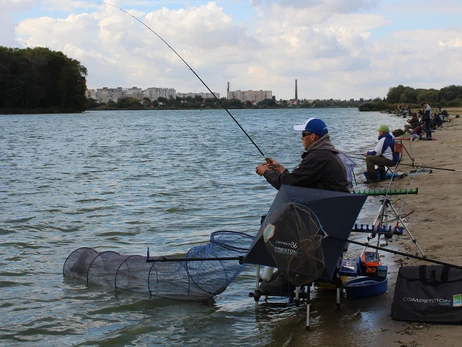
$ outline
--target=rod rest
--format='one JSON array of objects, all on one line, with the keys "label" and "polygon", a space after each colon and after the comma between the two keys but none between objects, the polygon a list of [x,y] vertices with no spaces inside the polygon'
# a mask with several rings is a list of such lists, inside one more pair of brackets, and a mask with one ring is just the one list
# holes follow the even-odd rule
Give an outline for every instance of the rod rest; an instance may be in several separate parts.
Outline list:
[{"label": "rod rest", "polygon": [[362,225],[355,224],[354,228],[351,230],[354,232],[365,232],[369,233],[373,232],[381,234],[389,233],[393,232],[393,234],[400,235],[404,234],[403,233],[403,227],[395,226],[394,227],[390,226],[383,226],[379,225],[379,226],[370,225],[366,224],[367,225],[360,224]]},{"label": "rod rest", "polygon": [[364,191],[359,190],[355,191],[354,189],[352,192],[353,194],[366,195],[395,195],[414,194],[418,194],[418,188],[414,189],[407,189],[389,190],[389,191],[385,189],[371,190],[362,190]]}]

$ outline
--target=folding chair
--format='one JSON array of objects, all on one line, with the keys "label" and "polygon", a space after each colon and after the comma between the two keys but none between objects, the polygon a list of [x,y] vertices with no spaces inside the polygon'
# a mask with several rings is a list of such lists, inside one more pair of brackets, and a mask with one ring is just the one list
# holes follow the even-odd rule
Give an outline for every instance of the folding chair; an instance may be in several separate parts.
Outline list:
[{"label": "folding chair", "polygon": [[399,158],[394,167],[388,166],[386,166],[386,173],[391,175],[392,178],[399,175],[397,174],[399,163],[401,162],[403,154],[404,145],[400,142],[395,142],[394,147],[394,154],[397,153],[398,153]]}]

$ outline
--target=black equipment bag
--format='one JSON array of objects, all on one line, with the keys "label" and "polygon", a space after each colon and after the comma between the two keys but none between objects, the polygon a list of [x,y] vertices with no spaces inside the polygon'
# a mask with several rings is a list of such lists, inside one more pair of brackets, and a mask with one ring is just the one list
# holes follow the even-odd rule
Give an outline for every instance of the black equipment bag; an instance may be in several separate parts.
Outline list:
[{"label": "black equipment bag", "polygon": [[391,314],[393,319],[403,321],[442,323],[462,324],[462,270],[446,265],[433,265],[431,266],[423,265],[421,266],[405,266],[400,268],[398,273],[392,305]]}]

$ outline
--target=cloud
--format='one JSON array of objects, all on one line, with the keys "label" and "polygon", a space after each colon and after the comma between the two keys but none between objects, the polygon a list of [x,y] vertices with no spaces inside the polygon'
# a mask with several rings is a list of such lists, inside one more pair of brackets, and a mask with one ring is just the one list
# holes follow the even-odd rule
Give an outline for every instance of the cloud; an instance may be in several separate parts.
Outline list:
[{"label": "cloud", "polygon": [[337,13],[349,13],[356,12],[359,10],[368,10],[376,7],[382,0],[347,0],[349,1],[341,0],[251,0],[250,2],[251,6],[261,9],[267,7],[271,8],[272,7],[303,10],[304,9],[319,9],[324,12]]},{"label": "cloud", "polygon": [[[13,42],[23,47],[43,46],[60,51],[82,63],[88,70],[87,85],[91,88],[129,86],[175,88],[178,92],[205,91],[205,87],[181,60],[156,34],[160,35],[190,66],[210,88],[224,96],[227,82],[231,82],[231,89],[273,90],[277,98],[293,98],[294,80],[298,80],[300,98],[353,98],[366,97],[364,91],[374,97],[386,95],[388,88],[399,84],[440,87],[457,83],[456,77],[460,72],[462,37],[458,21],[444,28],[417,27],[426,17],[407,23],[406,30],[400,28],[399,7],[395,8],[388,2],[362,0],[252,1],[252,15],[241,17],[238,22],[232,15],[229,8],[234,0],[215,2],[189,1],[187,7],[181,2],[147,3],[143,1],[135,1],[123,7],[130,15],[110,5],[93,4],[82,6],[80,2],[51,0],[42,4],[42,9],[60,9],[74,7],[71,14],[42,13],[14,23],[12,11],[1,23],[3,42]],[[32,5],[30,1],[16,3],[18,10]],[[424,1],[420,9],[431,5]],[[145,23],[149,29],[137,21],[134,17]],[[449,4],[452,0],[440,0]]]},{"label": "cloud", "polygon": [[13,17],[13,14],[21,13],[30,10],[35,4],[34,0],[0,0],[0,45],[8,47],[18,47],[18,44],[15,39],[15,32],[16,24]]},{"label": "cloud", "polygon": [[15,37],[15,24],[11,16],[1,11],[0,16],[0,45],[8,47],[14,47],[16,46]]}]

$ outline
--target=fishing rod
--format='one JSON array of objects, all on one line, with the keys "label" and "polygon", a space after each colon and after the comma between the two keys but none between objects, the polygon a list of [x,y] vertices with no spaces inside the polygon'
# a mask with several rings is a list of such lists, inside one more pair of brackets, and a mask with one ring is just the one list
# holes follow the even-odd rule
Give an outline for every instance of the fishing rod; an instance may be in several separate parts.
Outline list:
[{"label": "fishing rod", "polygon": [[[459,269],[462,269],[462,266],[457,265],[437,260],[410,254],[378,246],[374,246],[370,244],[362,242],[355,241],[350,239],[344,239],[329,235],[325,238],[330,238],[336,240],[350,243],[390,253],[428,262],[451,267]],[[206,258],[168,258],[166,257],[150,258],[148,250],[146,262],[157,262],[196,261],[208,261],[237,260],[241,265],[243,262],[244,256],[234,257],[228,257]]]},{"label": "fishing rod", "polygon": [[114,7],[127,14],[140,23],[159,38],[163,42],[172,50],[191,71],[207,89],[211,93],[215,99],[220,105],[228,114],[244,133],[251,142],[265,159],[267,158],[262,151],[245,130],[215,94],[208,86],[193,69],[174,48],[170,45],[157,33],[146,24],[142,21],[127,11],[113,4],[102,1],[96,3],[102,4]]},{"label": "fishing rod", "polygon": [[[423,165],[419,165],[419,167],[429,169],[440,170],[456,172],[462,172],[462,170],[453,169],[449,168],[444,168],[434,167]],[[415,165],[409,164],[400,164],[406,166],[410,166],[415,167]]]},{"label": "fishing rod", "polygon": [[236,260],[241,264],[243,264],[244,256],[232,257],[227,257],[205,258],[201,257],[197,258],[170,258],[164,257],[150,258],[149,254],[148,253],[146,260],[146,262],[150,263],[151,262],[178,262],[205,261],[223,261]]},{"label": "fishing rod", "polygon": [[462,269],[462,266],[457,265],[437,260],[419,256],[406,253],[394,250],[392,250],[378,246],[375,246],[361,242],[356,241],[348,239],[344,239],[336,237],[330,235],[326,237],[329,238],[344,242],[346,242],[362,246],[366,246],[366,247],[387,252],[398,255],[405,256],[411,258],[428,262],[451,267],[459,269]]},{"label": "fishing rod", "polygon": [[[431,167],[431,166],[411,164],[400,163],[400,165],[405,166],[410,166],[414,168],[417,166],[420,168],[423,168],[437,170],[449,171],[456,172],[462,172],[462,170],[460,170],[449,168]],[[360,159],[364,159],[364,156],[360,155],[352,154],[348,154],[349,157]]]}]

